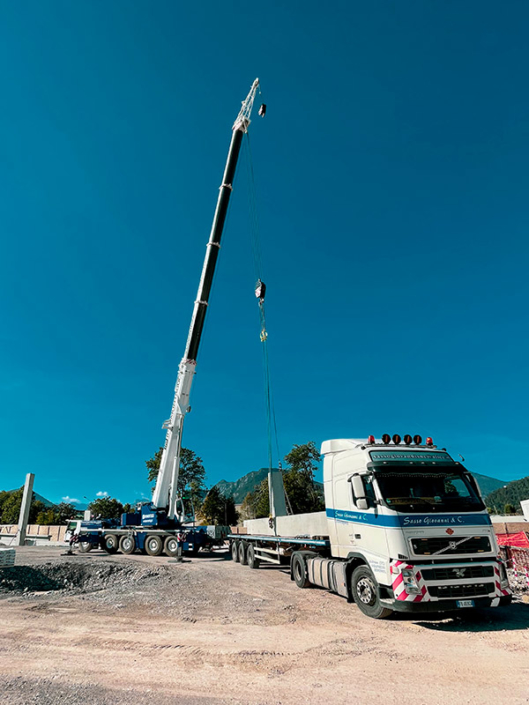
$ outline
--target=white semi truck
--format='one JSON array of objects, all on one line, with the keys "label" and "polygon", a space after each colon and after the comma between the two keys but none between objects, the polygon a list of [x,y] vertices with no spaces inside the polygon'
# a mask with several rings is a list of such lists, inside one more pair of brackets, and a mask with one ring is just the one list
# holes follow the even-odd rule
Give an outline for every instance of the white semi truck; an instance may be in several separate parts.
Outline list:
[{"label": "white semi truck", "polygon": [[325,505],[325,512],[245,521],[248,534],[229,534],[233,560],[256,569],[262,562],[290,564],[291,577],[301,589],[313,585],[324,587],[354,602],[365,615],[375,618],[385,618],[395,611],[415,613],[450,611],[459,609],[508,605],[512,599],[504,564],[501,560],[492,525],[475,479],[466,468],[428,438],[423,446],[421,436],[384,436],[380,440],[342,439],[325,441],[322,445]]}]

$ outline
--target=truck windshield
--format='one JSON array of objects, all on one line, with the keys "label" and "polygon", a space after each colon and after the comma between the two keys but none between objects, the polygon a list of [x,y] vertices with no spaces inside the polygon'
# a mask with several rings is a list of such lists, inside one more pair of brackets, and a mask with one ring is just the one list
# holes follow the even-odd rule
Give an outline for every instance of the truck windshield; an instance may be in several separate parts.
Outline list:
[{"label": "truck windshield", "polygon": [[478,511],[484,509],[484,505],[468,479],[461,472],[443,471],[428,472],[425,468],[415,472],[408,467],[396,466],[380,472],[376,471],[375,475],[383,500],[388,507],[398,511],[421,512],[435,511],[452,512],[463,512]]}]

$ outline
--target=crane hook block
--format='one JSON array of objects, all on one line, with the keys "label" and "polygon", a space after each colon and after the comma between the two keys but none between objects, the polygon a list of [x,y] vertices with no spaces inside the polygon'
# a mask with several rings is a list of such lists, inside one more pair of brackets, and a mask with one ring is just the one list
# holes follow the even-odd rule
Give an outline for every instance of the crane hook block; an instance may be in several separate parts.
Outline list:
[{"label": "crane hook block", "polygon": [[260,301],[264,301],[265,296],[266,292],[266,287],[265,283],[258,279],[255,290],[255,295]]},{"label": "crane hook block", "polygon": [[259,116],[264,117],[266,113],[267,108],[266,104],[262,104],[259,109],[258,114]]}]

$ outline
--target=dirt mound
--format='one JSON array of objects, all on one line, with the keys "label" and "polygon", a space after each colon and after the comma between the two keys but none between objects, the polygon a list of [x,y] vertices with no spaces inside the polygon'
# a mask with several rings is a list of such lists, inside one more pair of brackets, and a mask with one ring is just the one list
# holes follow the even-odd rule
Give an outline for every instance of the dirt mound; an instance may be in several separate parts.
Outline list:
[{"label": "dirt mound", "polygon": [[0,595],[8,593],[13,594],[54,591],[66,591],[72,593],[89,593],[127,584],[132,579],[150,575],[150,571],[140,570],[134,565],[123,565],[104,562],[94,562],[88,565],[80,563],[67,562],[29,566],[17,566],[0,569]]}]

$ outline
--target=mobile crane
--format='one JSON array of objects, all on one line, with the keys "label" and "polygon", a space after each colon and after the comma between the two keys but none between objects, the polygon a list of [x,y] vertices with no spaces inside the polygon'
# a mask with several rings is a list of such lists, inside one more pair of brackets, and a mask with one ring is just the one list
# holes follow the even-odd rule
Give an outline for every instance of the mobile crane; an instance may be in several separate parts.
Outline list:
[{"label": "mobile crane", "polygon": [[[233,125],[230,145],[208,243],[184,354],[179,366],[174,398],[170,418],[161,426],[167,431],[157,480],[151,503],[142,505],[138,512],[123,514],[119,526],[80,527],[78,541],[87,550],[89,546],[99,545],[111,554],[119,549],[125,553],[132,553],[138,548],[155,557],[163,552],[171,556],[176,555],[179,544],[186,550],[195,552],[200,548],[220,540],[219,527],[188,527],[184,525],[194,518],[186,512],[183,499],[178,496],[178,482],[184,417],[190,411],[189,400],[218,255],[243,137],[250,125],[253,106],[259,86],[259,79],[255,79]],[[262,117],[267,109],[262,105],[259,113]]]}]

